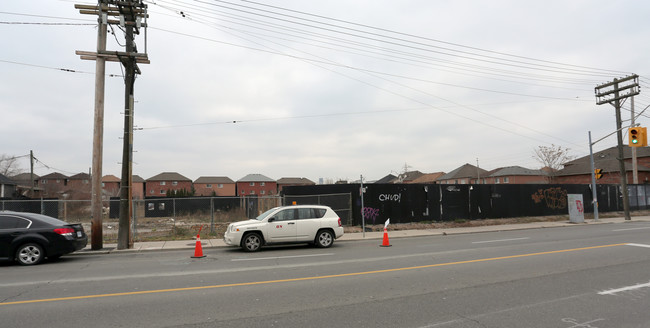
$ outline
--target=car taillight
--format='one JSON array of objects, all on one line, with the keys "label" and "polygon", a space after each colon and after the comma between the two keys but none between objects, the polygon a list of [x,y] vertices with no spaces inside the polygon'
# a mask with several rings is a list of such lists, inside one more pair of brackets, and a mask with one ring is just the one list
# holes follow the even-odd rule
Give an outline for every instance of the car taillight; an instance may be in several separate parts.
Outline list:
[{"label": "car taillight", "polygon": [[338,224],[340,228],[342,225],[341,218],[338,218]]},{"label": "car taillight", "polygon": [[73,235],[75,232],[76,231],[72,228],[58,228],[54,229],[54,232],[61,235]]}]

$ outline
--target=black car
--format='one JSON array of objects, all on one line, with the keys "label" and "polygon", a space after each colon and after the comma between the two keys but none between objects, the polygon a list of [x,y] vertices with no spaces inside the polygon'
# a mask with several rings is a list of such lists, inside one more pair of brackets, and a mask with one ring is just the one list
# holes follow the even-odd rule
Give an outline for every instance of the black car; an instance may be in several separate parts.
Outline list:
[{"label": "black car", "polygon": [[55,259],[61,256],[83,248],[87,245],[88,238],[81,224],[70,224],[52,217],[39,214],[8,211],[0,211],[0,259],[15,261],[22,265],[32,265],[40,263],[44,258]]}]

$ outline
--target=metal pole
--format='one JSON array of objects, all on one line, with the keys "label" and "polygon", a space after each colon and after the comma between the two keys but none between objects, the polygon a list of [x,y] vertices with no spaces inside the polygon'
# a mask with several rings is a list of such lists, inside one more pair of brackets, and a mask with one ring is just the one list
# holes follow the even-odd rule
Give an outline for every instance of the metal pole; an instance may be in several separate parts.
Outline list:
[{"label": "metal pole", "polygon": [[[638,175],[637,154],[637,148],[635,147],[630,147],[631,149],[632,158],[633,178],[633,184],[638,184]],[[631,125],[629,126],[634,126],[635,124],[634,101],[634,96],[630,96],[631,104]]]},{"label": "metal pole", "polygon": [[364,198],[363,181],[363,177],[361,174],[360,179],[360,189],[361,207],[362,227],[362,237],[365,238],[365,223],[364,204]]},{"label": "metal pole", "polygon": [[594,221],[598,221],[598,209],[597,192],[596,187],[595,170],[595,166],[593,154],[593,147],[591,136],[591,131],[588,132],[589,140],[590,157],[591,171],[592,196],[592,203],[594,210]]}]

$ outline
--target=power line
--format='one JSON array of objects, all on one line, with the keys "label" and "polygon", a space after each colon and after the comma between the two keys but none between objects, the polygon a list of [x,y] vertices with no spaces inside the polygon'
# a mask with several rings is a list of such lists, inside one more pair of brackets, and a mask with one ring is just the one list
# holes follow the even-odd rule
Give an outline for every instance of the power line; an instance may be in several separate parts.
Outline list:
[{"label": "power line", "polygon": [[[82,71],[73,69],[65,68],[60,68],[40,65],[34,64],[25,63],[0,59],[0,62],[12,64],[25,66],[39,68],[55,70],[70,73],[89,74],[93,75],[96,73],[92,72]],[[107,74],[107,76],[112,77],[122,77],[121,75],[111,74]]]}]

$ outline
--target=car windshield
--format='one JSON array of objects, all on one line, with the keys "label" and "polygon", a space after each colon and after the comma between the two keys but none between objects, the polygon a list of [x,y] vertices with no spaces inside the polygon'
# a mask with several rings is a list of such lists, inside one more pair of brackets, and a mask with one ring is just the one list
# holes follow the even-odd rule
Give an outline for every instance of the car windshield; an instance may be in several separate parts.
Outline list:
[{"label": "car windshield", "polygon": [[273,208],[269,210],[268,210],[257,217],[256,216],[256,220],[261,221],[263,220],[274,211],[278,208]]}]

